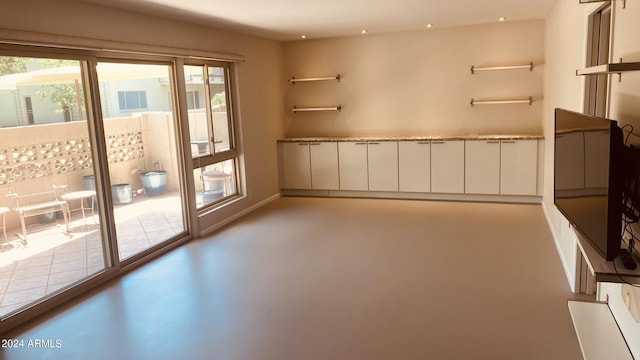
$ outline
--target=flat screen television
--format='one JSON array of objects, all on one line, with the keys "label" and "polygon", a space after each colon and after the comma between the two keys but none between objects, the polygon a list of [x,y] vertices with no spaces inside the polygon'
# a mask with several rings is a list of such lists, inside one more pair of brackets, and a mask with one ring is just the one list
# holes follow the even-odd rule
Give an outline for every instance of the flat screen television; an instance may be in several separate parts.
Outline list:
[{"label": "flat screen television", "polygon": [[587,239],[600,254],[608,261],[614,260],[618,254],[621,247],[623,202],[623,167],[624,145],[622,131],[615,121],[557,108],[555,112],[554,202],[557,208],[583,237]]}]

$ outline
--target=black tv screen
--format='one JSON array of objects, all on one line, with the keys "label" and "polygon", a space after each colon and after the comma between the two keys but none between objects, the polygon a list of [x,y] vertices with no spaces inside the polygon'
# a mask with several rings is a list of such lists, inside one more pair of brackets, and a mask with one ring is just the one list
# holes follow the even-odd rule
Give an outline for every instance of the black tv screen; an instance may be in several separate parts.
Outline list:
[{"label": "black tv screen", "polygon": [[554,202],[557,208],[566,218],[594,247],[606,260],[611,261],[617,256],[621,243],[622,219],[622,156],[624,147],[622,132],[615,121],[561,109],[555,109],[555,151],[554,174]]}]

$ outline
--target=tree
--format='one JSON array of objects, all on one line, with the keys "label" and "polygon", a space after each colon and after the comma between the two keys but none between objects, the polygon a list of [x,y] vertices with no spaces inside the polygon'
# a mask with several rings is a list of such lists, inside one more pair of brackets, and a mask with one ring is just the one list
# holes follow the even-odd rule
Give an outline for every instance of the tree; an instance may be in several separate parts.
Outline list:
[{"label": "tree", "polygon": [[[77,92],[75,85],[67,83],[65,84],[53,84],[41,85],[38,94],[41,99],[48,99],[57,104],[62,108],[55,111],[65,113],[65,121],[71,121],[71,117],[72,111],[78,107],[78,98],[82,96],[82,91],[80,88]],[[85,107],[81,102],[80,106],[80,110]],[[82,114],[78,114],[80,118]]]},{"label": "tree", "polygon": [[[77,119],[82,119],[82,111],[84,108],[84,98],[82,88],[76,80],[75,83],[47,84],[41,85],[38,94],[41,99],[47,99],[57,104],[62,108],[56,111],[64,113],[65,121],[72,121],[72,115],[77,109]],[[39,59],[37,64],[47,67],[79,66],[79,62],[74,60],[44,59]]]},{"label": "tree", "polygon": [[29,59],[27,58],[16,57],[6,56],[0,56],[0,75],[14,74],[26,72],[27,68],[27,63]]},{"label": "tree", "polygon": [[225,91],[221,91],[223,92],[217,93],[212,97],[211,103],[212,107],[214,105],[226,105],[226,98]]}]

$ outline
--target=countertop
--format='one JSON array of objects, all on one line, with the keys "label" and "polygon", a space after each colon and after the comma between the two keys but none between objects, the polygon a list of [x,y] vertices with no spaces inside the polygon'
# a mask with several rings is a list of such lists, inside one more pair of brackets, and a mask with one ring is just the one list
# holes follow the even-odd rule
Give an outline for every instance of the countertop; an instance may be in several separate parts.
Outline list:
[{"label": "countertop", "polygon": [[277,141],[280,142],[325,142],[334,141],[338,142],[357,141],[434,141],[457,140],[536,140],[545,138],[542,134],[497,134],[493,135],[467,134],[465,135],[431,136],[408,136],[386,137],[308,137],[282,138]]}]

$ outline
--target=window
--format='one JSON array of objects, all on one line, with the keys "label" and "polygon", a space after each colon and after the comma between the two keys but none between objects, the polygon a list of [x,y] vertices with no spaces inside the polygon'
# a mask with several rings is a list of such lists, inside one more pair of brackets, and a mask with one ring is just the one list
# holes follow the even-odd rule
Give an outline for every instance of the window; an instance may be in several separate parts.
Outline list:
[{"label": "window", "polygon": [[187,91],[187,107],[189,110],[198,109],[200,108],[200,92],[198,91]]},{"label": "window", "polygon": [[[587,67],[605,64],[609,62],[610,37],[611,19],[611,3],[609,2],[591,15],[589,19],[589,27],[586,63]],[[586,77],[585,92],[584,112],[590,115],[604,117],[606,116],[607,95],[608,87],[608,75],[593,75]]]},{"label": "window", "polygon": [[[191,85],[193,94],[203,93],[205,101],[203,105],[193,101],[194,108],[189,111],[189,124],[195,186],[197,208],[202,209],[239,194],[237,185],[238,153],[235,145],[234,132],[233,111],[231,102],[232,90],[230,84],[231,65],[224,63],[206,63],[198,65],[186,65],[184,69],[186,83]],[[202,79],[198,85],[197,79]],[[194,100],[200,97],[194,96]]]},{"label": "window", "polygon": [[121,111],[142,110],[147,109],[147,104],[146,91],[118,91],[118,99],[120,112]]},{"label": "window", "polygon": [[[7,209],[2,220],[6,231],[0,242],[0,273],[14,275],[3,278],[0,290],[0,325],[6,319],[84,282],[112,267],[114,263],[109,255],[109,237],[101,225],[106,222],[96,203],[101,202],[95,190],[98,183],[93,176],[98,170],[97,144],[91,134],[91,123],[88,119],[83,93],[87,87],[81,75],[87,67],[85,62],[70,55],[66,58],[51,58],[44,54],[35,53],[30,57],[13,56],[8,52],[7,56],[0,57],[0,72],[2,115],[0,122],[0,194],[0,207]],[[121,176],[128,176],[127,168],[120,170]],[[58,75],[54,80],[49,74],[53,72]],[[25,103],[18,101],[21,93]]]},{"label": "window", "polygon": [[[0,197],[0,205],[6,212],[6,234],[0,244],[0,271],[12,276],[0,290],[0,333],[48,308],[54,296],[61,301],[64,292],[70,288],[85,290],[102,282],[132,263],[145,261],[170,244],[186,239],[190,230],[187,226],[189,218],[186,181],[197,182],[198,209],[202,209],[229,199],[238,194],[239,157],[234,136],[231,77],[233,64],[208,59],[187,68],[196,74],[185,82],[175,78],[176,70],[187,58],[182,55],[141,56],[120,51],[113,59],[90,50],[66,49],[57,44],[52,51],[41,43],[37,50],[29,46],[6,44],[0,42],[0,193],[12,195]],[[43,203],[55,192],[42,189],[54,188],[62,208],[31,213],[22,224],[16,202],[25,196],[35,196],[29,203]],[[188,122],[194,151],[194,167],[189,169],[182,163],[182,121]],[[180,93],[186,94],[188,100],[177,101]],[[180,115],[186,111],[189,115],[185,120]],[[27,164],[32,171],[21,170]]]},{"label": "window", "polygon": [[29,125],[33,125],[35,124],[35,120],[33,115],[33,111],[32,100],[31,96],[25,96],[25,103],[27,119]]}]

